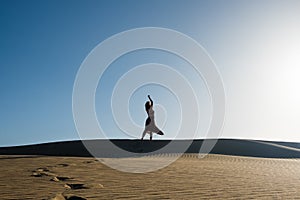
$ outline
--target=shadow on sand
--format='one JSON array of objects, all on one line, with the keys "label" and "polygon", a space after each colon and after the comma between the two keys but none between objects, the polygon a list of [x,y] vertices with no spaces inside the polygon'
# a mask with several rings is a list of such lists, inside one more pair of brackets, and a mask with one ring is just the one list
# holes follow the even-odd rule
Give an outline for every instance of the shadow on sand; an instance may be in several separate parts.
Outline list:
[{"label": "shadow on sand", "polygon": [[[276,158],[300,158],[300,144],[296,143],[282,142],[271,142],[267,141],[245,140],[219,139],[210,153],[217,154],[241,156]],[[67,156],[92,157],[81,141],[67,141],[65,142],[57,142],[32,145],[9,147],[4,147],[0,148],[0,155],[36,155],[59,156]],[[101,153],[97,157],[124,157],[124,155],[117,154],[110,149],[110,142],[113,142],[117,146],[129,152],[141,153],[152,152],[162,148],[170,142],[170,140],[158,140],[150,141],[146,140],[142,141],[138,140],[127,140],[88,140],[84,142],[96,149]],[[191,144],[185,153],[198,153],[203,141],[204,140],[174,140],[174,148],[168,148],[164,153],[182,153],[177,151],[184,145],[186,145],[191,142]],[[3,157],[2,159],[12,159],[16,157],[7,158]],[[20,157],[18,158],[28,158],[28,156]],[[211,142],[215,140],[210,139]]]}]

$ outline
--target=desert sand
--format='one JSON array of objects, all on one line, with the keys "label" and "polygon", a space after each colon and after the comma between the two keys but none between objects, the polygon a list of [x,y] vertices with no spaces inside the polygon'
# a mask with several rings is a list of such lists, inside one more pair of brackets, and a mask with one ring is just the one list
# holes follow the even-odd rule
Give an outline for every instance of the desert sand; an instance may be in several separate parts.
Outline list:
[{"label": "desert sand", "polygon": [[[32,156],[20,155],[0,155],[0,199],[122,199],[222,199],[226,198],[233,199],[243,199],[247,198],[258,199],[291,199],[300,198],[300,159],[261,158],[225,155],[209,155],[204,158],[199,159],[196,154],[184,154],[181,158],[167,167],[154,172],[138,174],[121,172],[110,168],[100,162],[96,158],[86,157]],[[137,159],[143,159],[148,162],[154,159],[165,159],[176,154],[166,154],[157,156],[134,158],[124,158],[129,162],[133,162]]]}]

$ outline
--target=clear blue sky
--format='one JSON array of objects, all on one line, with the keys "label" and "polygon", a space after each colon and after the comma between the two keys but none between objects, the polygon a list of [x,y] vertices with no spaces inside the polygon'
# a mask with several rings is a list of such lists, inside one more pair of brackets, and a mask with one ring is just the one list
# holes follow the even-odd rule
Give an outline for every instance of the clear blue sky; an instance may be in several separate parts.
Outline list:
[{"label": "clear blue sky", "polygon": [[[1,93],[0,104],[0,146],[4,146],[74,139],[78,139],[72,115],[72,90],[77,71],[85,57],[97,44],[114,34],[133,28],[148,26],[155,26],[169,28],[185,33],[199,42],[207,50],[218,66],[224,81],[227,97],[227,116],[222,137],[296,141],[300,141],[300,129],[299,125],[300,113],[299,101],[300,69],[300,1],[173,1],[126,1],[49,1],[0,1],[0,89]],[[130,69],[131,64],[137,65],[147,61],[178,64],[175,59],[169,62],[171,55],[162,55],[155,52],[141,52],[139,58],[134,57],[118,62],[127,64],[124,69]],[[141,104],[141,110],[134,112],[132,118],[142,125],[145,117],[143,106],[145,99],[144,95],[150,90],[154,96],[162,94],[161,88],[145,88],[133,96],[130,106]],[[95,99],[109,96],[112,82],[108,82],[101,92],[100,87]],[[111,125],[108,118],[107,129],[113,132],[110,137],[117,138],[122,136]],[[115,79],[117,62],[106,75],[108,80]],[[98,105],[99,119],[105,118]],[[165,102],[156,98],[159,103],[164,104]],[[201,106],[206,107],[205,101]],[[168,120],[177,120],[176,117]],[[177,68],[183,67],[184,63]]]}]

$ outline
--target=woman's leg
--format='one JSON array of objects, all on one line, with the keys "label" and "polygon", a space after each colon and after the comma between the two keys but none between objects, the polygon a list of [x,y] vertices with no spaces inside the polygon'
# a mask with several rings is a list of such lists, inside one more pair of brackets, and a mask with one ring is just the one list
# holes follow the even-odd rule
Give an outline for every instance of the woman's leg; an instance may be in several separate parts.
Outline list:
[{"label": "woman's leg", "polygon": [[141,140],[143,140],[143,139],[147,132],[147,131],[146,127],[144,131],[143,131]]},{"label": "woman's leg", "polygon": [[156,133],[159,135],[164,135],[164,134],[160,129],[159,132]]},{"label": "woman's leg", "polygon": [[159,128],[155,126],[153,132],[157,133],[159,135],[164,135],[164,134]]}]

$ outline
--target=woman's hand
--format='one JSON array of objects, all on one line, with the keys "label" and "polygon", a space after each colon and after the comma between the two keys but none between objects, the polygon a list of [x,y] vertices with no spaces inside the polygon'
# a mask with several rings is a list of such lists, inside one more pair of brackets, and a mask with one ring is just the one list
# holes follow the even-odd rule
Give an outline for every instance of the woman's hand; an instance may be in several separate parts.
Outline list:
[{"label": "woman's hand", "polygon": [[150,101],[151,107],[153,104],[153,102],[149,94],[148,97]]}]

